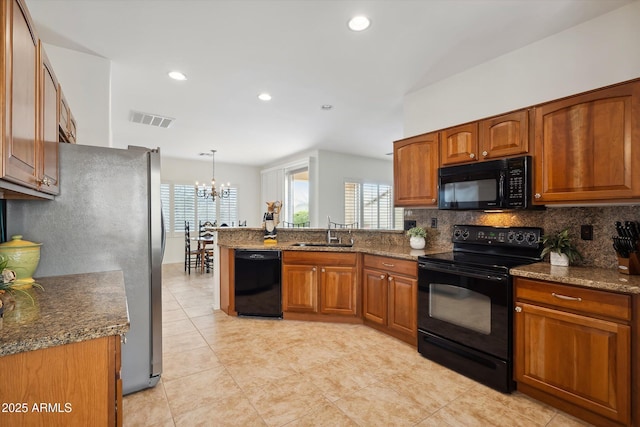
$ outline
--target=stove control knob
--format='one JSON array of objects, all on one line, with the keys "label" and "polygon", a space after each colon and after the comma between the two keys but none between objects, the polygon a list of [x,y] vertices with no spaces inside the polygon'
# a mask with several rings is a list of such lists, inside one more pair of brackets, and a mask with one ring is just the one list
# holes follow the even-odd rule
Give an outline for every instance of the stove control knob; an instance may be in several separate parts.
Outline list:
[{"label": "stove control knob", "polygon": [[527,241],[529,244],[533,244],[537,243],[538,239],[535,233],[528,233],[527,236]]},{"label": "stove control knob", "polygon": [[512,242],[514,240],[515,236],[515,234],[511,231],[509,231],[507,238],[509,242]]},{"label": "stove control knob", "polygon": [[454,237],[456,238],[460,238],[461,236],[461,230],[456,228],[454,231]]},{"label": "stove control knob", "polygon": [[519,242],[519,243],[524,241],[525,239],[524,235],[522,233],[518,233],[515,237],[516,241]]},{"label": "stove control knob", "polygon": [[469,232],[468,230],[464,230],[462,234],[463,239],[465,239],[466,240],[469,236]]}]

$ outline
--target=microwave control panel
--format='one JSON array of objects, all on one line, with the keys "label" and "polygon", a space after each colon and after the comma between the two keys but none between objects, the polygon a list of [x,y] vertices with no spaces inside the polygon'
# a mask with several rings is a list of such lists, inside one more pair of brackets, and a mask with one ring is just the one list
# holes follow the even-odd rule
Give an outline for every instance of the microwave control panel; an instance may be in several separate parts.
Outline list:
[{"label": "microwave control panel", "polygon": [[527,185],[525,184],[529,181],[528,176],[530,168],[528,157],[521,157],[519,158],[507,159],[507,187],[509,203],[509,206],[513,208],[518,207],[525,207],[527,203],[528,197]]}]

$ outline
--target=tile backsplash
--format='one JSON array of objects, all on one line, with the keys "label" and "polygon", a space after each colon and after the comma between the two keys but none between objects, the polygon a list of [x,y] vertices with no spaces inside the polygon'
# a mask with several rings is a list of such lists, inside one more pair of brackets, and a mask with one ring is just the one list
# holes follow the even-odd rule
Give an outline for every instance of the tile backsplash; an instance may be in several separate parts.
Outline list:
[{"label": "tile backsplash", "polygon": [[[553,233],[567,227],[584,259],[581,263],[576,261],[576,265],[585,265],[604,268],[616,268],[617,264],[616,256],[612,246],[612,236],[616,235],[614,221],[640,221],[640,205],[633,206],[553,207],[538,211],[514,211],[499,213],[487,213],[479,211],[450,211],[430,209],[405,209],[405,219],[412,219],[417,221],[418,226],[424,227],[429,235],[429,242],[431,246],[444,247],[451,246],[452,226],[456,224],[471,224],[497,226],[522,226],[541,227],[545,233]],[[593,226],[593,240],[589,241],[580,239],[580,226],[584,224]],[[437,218],[437,228],[431,228],[432,218]]]}]

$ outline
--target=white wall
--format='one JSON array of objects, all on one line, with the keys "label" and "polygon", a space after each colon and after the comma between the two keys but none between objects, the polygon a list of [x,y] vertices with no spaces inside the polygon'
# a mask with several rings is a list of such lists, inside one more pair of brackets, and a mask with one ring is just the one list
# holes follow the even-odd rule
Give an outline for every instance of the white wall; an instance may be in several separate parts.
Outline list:
[{"label": "white wall", "polygon": [[105,146],[112,147],[110,124],[111,120],[110,103],[111,61],[101,57],[87,54],[45,43],[44,48],[64,93],[66,99],[77,122],[77,143],[86,145]]},{"label": "white wall", "polygon": [[325,151],[318,151],[318,179],[321,184],[319,189],[317,210],[321,227],[327,227],[327,216],[330,216],[333,222],[344,223],[344,181],[351,180],[358,182],[367,182],[393,185],[393,161],[390,161]]},{"label": "white wall", "polygon": [[[251,166],[215,162],[215,170],[217,182],[230,182],[232,186],[238,188],[238,220],[247,222],[247,227],[257,227],[261,225],[263,208],[260,204],[261,191],[260,168]],[[196,182],[210,182],[212,170],[211,159],[201,160],[191,160],[163,157],[161,152],[161,179],[163,183],[192,184]],[[163,263],[179,263],[184,261],[184,235],[168,237]]]},{"label": "white wall", "polygon": [[407,95],[404,100],[404,137],[416,135],[471,121],[631,79],[640,77],[640,2],[636,2],[542,40],[514,51]]},{"label": "white wall", "polygon": [[327,151],[319,150],[303,153],[289,157],[280,162],[272,163],[262,172],[263,180],[263,194],[278,194],[284,186],[285,176],[283,172],[288,166],[303,161],[309,161],[309,184],[310,224],[312,228],[318,228],[327,227],[327,215],[335,222],[344,222],[344,184],[345,180],[363,181],[377,183],[393,184],[393,164],[390,158],[390,161]]}]

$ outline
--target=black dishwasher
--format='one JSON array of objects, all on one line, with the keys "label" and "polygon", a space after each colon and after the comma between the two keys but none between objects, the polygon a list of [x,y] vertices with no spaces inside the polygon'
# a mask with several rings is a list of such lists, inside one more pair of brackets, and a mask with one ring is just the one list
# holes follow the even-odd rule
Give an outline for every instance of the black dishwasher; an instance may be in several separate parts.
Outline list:
[{"label": "black dishwasher", "polygon": [[245,250],[235,249],[235,309],[239,316],[253,316],[282,318],[281,297],[281,252],[276,250]]}]

